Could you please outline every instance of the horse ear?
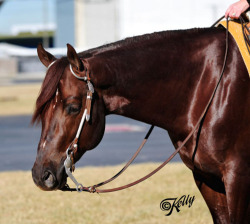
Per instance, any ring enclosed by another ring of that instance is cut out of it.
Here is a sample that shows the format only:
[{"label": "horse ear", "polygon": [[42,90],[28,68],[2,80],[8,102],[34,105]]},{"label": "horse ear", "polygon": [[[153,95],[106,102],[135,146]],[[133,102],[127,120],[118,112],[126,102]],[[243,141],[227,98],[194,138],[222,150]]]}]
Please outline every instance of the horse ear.
[{"label": "horse ear", "polygon": [[67,56],[70,63],[72,67],[74,67],[78,72],[79,70],[79,72],[84,70],[84,66],[80,58],[77,54],[74,48],[69,44],[67,44]]},{"label": "horse ear", "polygon": [[52,62],[56,60],[56,58],[51,54],[44,49],[41,43],[39,43],[37,47],[37,50],[38,56],[41,62],[47,67],[49,67],[49,66]]}]

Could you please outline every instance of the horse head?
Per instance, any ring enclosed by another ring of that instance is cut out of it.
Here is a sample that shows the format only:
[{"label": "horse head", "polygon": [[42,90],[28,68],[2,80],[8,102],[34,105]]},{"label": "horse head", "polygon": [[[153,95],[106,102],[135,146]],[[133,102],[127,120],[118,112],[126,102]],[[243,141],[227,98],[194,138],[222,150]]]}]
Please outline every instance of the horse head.
[{"label": "horse head", "polygon": [[[72,46],[68,45],[67,57],[57,59],[40,45],[37,49],[40,61],[47,67],[47,73],[41,88],[40,94],[36,103],[36,108],[32,121],[37,122],[41,121],[42,127],[41,137],[38,146],[36,160],[32,169],[33,180],[37,186],[44,190],[54,190],[64,188],[67,178],[64,167],[64,162],[66,158],[66,150],[75,138],[80,123],[84,112],[87,98],[88,86],[84,77],[87,76],[88,68],[88,63],[80,58]],[[103,136],[105,128],[105,108],[101,97],[95,91],[91,105],[90,116],[79,131],[79,136],[77,140],[77,150],[74,154],[74,162],[78,161],[85,152],[92,149],[98,145]],[[77,79],[73,74],[77,75]]]}]

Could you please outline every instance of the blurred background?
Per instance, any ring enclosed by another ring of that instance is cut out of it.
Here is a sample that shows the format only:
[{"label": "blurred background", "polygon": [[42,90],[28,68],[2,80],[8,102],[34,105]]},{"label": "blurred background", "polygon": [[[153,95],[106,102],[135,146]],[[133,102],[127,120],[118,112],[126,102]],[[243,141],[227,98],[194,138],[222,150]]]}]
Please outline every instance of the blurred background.
[{"label": "blurred background", "polygon": [[44,75],[45,69],[37,58],[35,49],[38,43],[42,42],[45,48],[52,48],[48,50],[58,56],[65,55],[66,51],[65,47],[68,42],[80,51],[128,37],[158,31],[167,30],[184,29],[196,27],[207,27],[223,15],[226,9],[233,1],[223,0],[205,0],[201,1],[197,0],[187,0],[183,1],[167,0],[74,0],[0,0],[0,83],[3,84],[7,82],[20,81],[24,79],[36,80],[37,79],[41,80]]}]

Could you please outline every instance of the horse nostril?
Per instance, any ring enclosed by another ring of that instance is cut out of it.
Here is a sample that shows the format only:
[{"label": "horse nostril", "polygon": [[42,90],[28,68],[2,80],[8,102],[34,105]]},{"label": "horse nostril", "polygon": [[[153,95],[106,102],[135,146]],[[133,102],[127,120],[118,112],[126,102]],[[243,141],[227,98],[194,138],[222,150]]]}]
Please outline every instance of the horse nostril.
[{"label": "horse nostril", "polygon": [[53,174],[49,171],[45,171],[44,174],[43,179],[45,186],[49,188],[53,188],[55,184],[56,180]]}]

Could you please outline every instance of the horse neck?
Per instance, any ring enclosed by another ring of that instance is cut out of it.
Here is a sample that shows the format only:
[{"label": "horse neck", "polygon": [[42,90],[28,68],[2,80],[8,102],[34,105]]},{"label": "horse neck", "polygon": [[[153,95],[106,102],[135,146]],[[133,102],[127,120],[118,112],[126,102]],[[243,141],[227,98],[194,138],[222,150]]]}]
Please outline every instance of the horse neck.
[{"label": "horse neck", "polygon": [[[187,32],[186,35],[190,35],[185,42],[179,40],[183,35],[178,35],[168,38],[156,41],[150,40],[138,47],[122,49],[114,52],[107,58],[99,60],[108,67],[105,74],[103,80],[112,80],[112,85],[108,88],[101,89],[101,93],[108,114],[116,114],[124,116],[161,127],[168,130],[177,129],[188,129],[187,124],[188,117],[187,116],[194,93],[197,88],[197,84],[204,67],[204,58],[201,53],[197,58],[197,51],[201,52],[204,47],[202,44],[203,37],[198,38],[196,35]],[[199,47],[196,46],[198,41]]]}]

